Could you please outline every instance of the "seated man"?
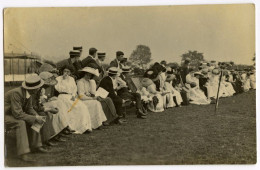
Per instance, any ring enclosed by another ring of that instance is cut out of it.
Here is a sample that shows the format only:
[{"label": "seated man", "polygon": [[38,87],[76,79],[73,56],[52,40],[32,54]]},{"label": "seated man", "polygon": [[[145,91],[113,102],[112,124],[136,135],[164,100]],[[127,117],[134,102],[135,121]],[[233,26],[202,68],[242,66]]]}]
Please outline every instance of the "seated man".
[{"label": "seated man", "polygon": [[37,112],[33,108],[32,103],[32,99],[31,95],[35,95],[42,85],[43,87],[44,81],[40,77],[36,75],[31,76],[26,78],[26,80],[22,83],[22,87],[19,87],[9,91],[5,95],[4,100],[5,122],[5,128],[15,128],[16,130],[17,150],[17,154],[22,160],[27,161],[35,161],[29,158],[27,154],[31,151],[30,148],[36,151],[45,152],[49,152],[42,147],[41,135],[32,129],[31,126],[35,123],[43,124],[45,121],[45,116],[39,116]]},{"label": "seated man", "polygon": [[99,87],[101,87],[107,91],[109,92],[108,97],[110,97],[112,100],[115,106],[117,114],[119,117],[120,118],[116,121],[120,124],[126,122],[126,121],[122,119],[123,115],[123,111],[122,104],[125,103],[126,100],[125,100],[118,96],[116,90],[115,92],[116,86],[116,78],[119,74],[118,73],[118,69],[115,67],[110,67],[108,71],[108,76],[104,77],[101,81]]},{"label": "seated man", "polygon": [[136,89],[137,90],[130,77],[129,76],[130,68],[126,66],[125,65],[122,69],[122,74],[120,76],[121,79],[126,82],[127,87],[123,87],[117,91],[118,95],[122,98],[126,100],[128,100],[135,101],[136,105],[136,110],[137,118],[139,118],[146,119],[146,115],[144,114],[143,109],[141,98],[141,95],[138,93],[136,93]]}]

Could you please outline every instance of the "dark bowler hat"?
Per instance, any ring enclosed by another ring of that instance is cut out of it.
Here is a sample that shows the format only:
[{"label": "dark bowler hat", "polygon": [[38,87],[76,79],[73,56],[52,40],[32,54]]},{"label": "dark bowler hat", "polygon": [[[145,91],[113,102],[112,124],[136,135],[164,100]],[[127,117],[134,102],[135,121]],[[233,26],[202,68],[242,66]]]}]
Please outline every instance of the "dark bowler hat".
[{"label": "dark bowler hat", "polygon": [[121,51],[117,51],[116,54],[116,56],[120,56],[125,54]]},{"label": "dark bowler hat", "polygon": [[69,51],[71,52],[69,53],[71,58],[78,57],[80,56],[80,51],[78,50],[71,50],[73,51]]},{"label": "dark bowler hat", "polygon": [[107,56],[106,55],[106,53],[100,53],[102,52],[98,53],[97,52],[98,58],[100,58]]},{"label": "dark bowler hat", "polygon": [[83,48],[81,47],[83,46],[75,46],[74,45],[73,50],[79,50],[81,52]]}]

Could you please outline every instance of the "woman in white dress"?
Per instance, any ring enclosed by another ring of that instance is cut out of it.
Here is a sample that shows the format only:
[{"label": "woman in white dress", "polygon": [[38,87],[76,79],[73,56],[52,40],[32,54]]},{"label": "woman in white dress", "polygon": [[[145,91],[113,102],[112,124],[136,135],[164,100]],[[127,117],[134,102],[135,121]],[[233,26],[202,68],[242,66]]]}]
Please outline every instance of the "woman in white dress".
[{"label": "woman in white dress", "polygon": [[180,92],[175,89],[172,85],[172,81],[177,77],[173,74],[168,74],[166,78],[165,87],[166,90],[170,92],[173,97],[172,98],[172,99],[174,102],[172,107],[179,107],[183,101],[181,96]]},{"label": "woman in white dress", "polygon": [[199,105],[203,105],[210,104],[210,100],[206,97],[204,93],[199,87],[199,77],[203,75],[200,74],[202,73],[196,72],[191,71],[186,77],[186,82],[188,87],[189,85],[190,93],[190,103]]},{"label": "woman in white dress", "polygon": [[69,109],[67,112],[67,120],[70,128],[75,131],[75,133],[81,134],[87,131],[92,131],[92,127],[91,123],[90,114],[88,108],[82,101],[77,98],[77,87],[74,78],[70,77],[72,68],[71,67],[67,65],[62,69],[63,71],[63,75],[56,78],[56,80],[59,82],[55,85],[55,89],[59,92],[58,99],[62,101],[63,103],[69,107]]},{"label": "woman in white dress", "polygon": [[163,98],[163,96],[161,92],[156,91],[156,86],[152,80],[148,78],[144,78],[142,81],[143,88],[144,87],[145,87],[149,94],[148,97],[151,98],[152,98],[152,100],[148,105],[148,109],[153,112],[160,112],[164,111]]},{"label": "woman in white dress", "polygon": [[250,80],[250,84],[252,89],[256,89],[256,82],[255,71],[254,69],[251,73],[250,71],[250,77],[249,75]]},{"label": "woman in white dress", "polygon": [[[107,112],[107,109],[105,109],[108,116],[107,116],[106,118],[106,116],[102,107],[103,106],[104,107],[103,103],[101,106],[101,102],[105,100],[100,97],[95,97],[96,91],[96,83],[94,79],[94,76],[99,77],[99,73],[98,70],[90,67],[85,67],[85,68],[81,70],[81,71],[85,73],[84,77],[80,79],[77,83],[79,98],[88,106],[90,113],[91,118],[92,128],[95,129],[99,127],[106,121],[108,117],[109,119],[109,123],[116,119],[117,117],[116,112],[114,107],[112,107],[113,112],[112,114],[115,116],[111,116],[111,112]],[[109,103],[113,103],[112,101]]]}]

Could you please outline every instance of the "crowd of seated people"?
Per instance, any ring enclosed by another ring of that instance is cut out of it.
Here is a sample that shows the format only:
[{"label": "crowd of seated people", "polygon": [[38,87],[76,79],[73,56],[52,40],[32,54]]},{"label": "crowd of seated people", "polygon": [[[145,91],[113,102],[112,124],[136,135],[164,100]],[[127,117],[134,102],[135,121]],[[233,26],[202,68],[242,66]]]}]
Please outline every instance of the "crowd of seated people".
[{"label": "crowd of seated people", "polygon": [[[38,74],[27,77],[20,87],[11,90],[6,93],[4,102],[5,106],[5,129],[15,129],[16,133],[16,146],[17,154],[23,161],[36,161],[29,157],[28,153],[36,151],[46,153],[51,152],[51,147],[56,145],[60,142],[65,142],[71,133],[82,134],[90,133],[96,129],[102,129],[114,125],[122,125],[127,123],[127,116],[123,108],[125,103],[129,102],[135,105],[135,111],[137,119],[146,119],[148,116],[148,112],[162,112],[167,109],[175,107],[180,107],[191,104],[202,105],[212,104],[216,102],[217,97],[229,97],[239,93],[245,92],[256,88],[255,70],[247,70],[241,71],[229,70],[223,67],[223,63],[218,64],[214,61],[207,63],[203,63],[197,68],[190,66],[190,58],[185,59],[184,63],[181,68],[167,66],[166,61],[156,62],[138,79],[141,87],[137,87],[136,83],[131,79],[131,67],[126,65],[126,59],[121,51],[116,52],[116,58],[110,64],[109,68],[104,69],[103,63],[107,54],[98,52],[96,48],[89,48],[89,55],[81,61],[82,47],[74,47],[70,54],[69,58],[59,62],[55,66],[45,63],[40,68]],[[108,93],[106,96],[102,96],[97,92],[101,89]]]}]

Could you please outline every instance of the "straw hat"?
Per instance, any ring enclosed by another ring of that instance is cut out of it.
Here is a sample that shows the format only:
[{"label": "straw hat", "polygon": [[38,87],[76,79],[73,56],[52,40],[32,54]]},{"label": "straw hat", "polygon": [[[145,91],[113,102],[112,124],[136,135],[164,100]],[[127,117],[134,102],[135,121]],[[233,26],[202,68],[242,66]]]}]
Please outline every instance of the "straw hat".
[{"label": "straw hat", "polygon": [[153,84],[153,81],[151,79],[147,78],[143,78],[141,82],[141,83],[143,87],[147,87]]},{"label": "straw hat", "polygon": [[49,72],[50,72],[54,70],[55,68],[51,65],[47,63],[43,63],[45,64],[41,65],[40,69],[39,67],[39,72],[46,72],[44,71]]},{"label": "straw hat", "polygon": [[216,69],[216,68],[212,70],[212,73],[216,75],[220,74],[219,73],[219,69]]},{"label": "straw hat", "polygon": [[122,73],[129,73],[131,70],[132,69],[128,66],[123,66],[122,69]]},{"label": "straw hat", "polygon": [[22,84],[22,87],[25,89],[31,90],[40,88],[41,87],[44,85],[44,81],[37,75],[36,74],[34,75],[28,76]]},{"label": "straw hat", "polygon": [[119,71],[121,71],[116,67],[110,67],[108,70],[108,74],[110,74],[119,76],[120,75]]},{"label": "straw hat", "polygon": [[57,80],[55,79],[49,79],[52,78],[54,75],[52,73],[48,72],[41,72],[39,75],[42,80],[44,80],[44,84],[47,85],[53,86],[57,84]]},{"label": "straw hat", "polygon": [[99,77],[99,73],[98,69],[95,69],[91,67],[86,67],[81,70],[79,71],[84,72],[90,73],[98,77]]},{"label": "straw hat", "polygon": [[205,68],[201,70],[201,73],[205,75],[208,74],[208,70],[209,69]]}]

